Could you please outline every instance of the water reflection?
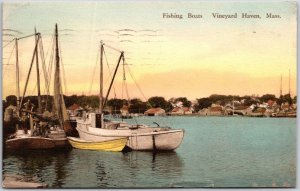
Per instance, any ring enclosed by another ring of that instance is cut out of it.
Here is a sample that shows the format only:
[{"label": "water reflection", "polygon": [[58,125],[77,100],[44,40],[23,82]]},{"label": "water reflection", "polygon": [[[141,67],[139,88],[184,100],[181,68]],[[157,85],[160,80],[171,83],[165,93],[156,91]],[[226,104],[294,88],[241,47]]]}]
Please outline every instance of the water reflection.
[{"label": "water reflection", "polygon": [[48,184],[49,187],[58,188],[62,187],[64,183],[65,178],[67,177],[68,171],[66,168],[66,166],[69,160],[69,153],[68,149],[63,151],[37,151],[15,152],[8,152],[4,153],[3,158],[3,175],[21,176],[23,180],[28,181],[35,181]]},{"label": "water reflection", "polygon": [[[168,187],[171,180],[175,178],[180,178],[184,164],[179,156],[175,152],[165,153],[158,153],[154,154],[150,152],[131,152],[125,153],[88,151],[72,149],[72,160],[68,166],[68,170],[73,172],[69,178],[74,181],[68,183],[68,187],[95,188],[123,188],[146,187]],[[153,186],[153,181],[161,183]]]},{"label": "water reflection", "polygon": [[64,184],[64,181],[68,175],[68,169],[66,169],[66,165],[68,164],[70,157],[69,152],[65,153],[61,153],[61,154],[56,156],[55,159],[54,163],[55,177],[54,182],[52,186],[52,187],[56,188],[57,187],[61,188]]},{"label": "water reflection", "polygon": [[109,181],[110,177],[108,173],[106,173],[106,171],[109,172],[106,169],[104,164],[103,161],[96,161],[96,165],[95,172],[96,176],[99,181],[97,182],[97,186],[101,187],[105,187],[109,184],[106,183]]},{"label": "water reflection", "polygon": [[123,155],[121,152],[113,152],[95,151],[72,149],[72,160],[69,164],[68,168],[72,173],[70,179],[74,181],[69,183],[68,187],[94,188],[118,187],[115,183],[123,174],[122,165],[120,162]]},{"label": "water reflection", "polygon": [[177,177],[181,176],[182,170],[184,167],[184,163],[183,161],[176,152],[166,152],[158,153],[146,152],[142,152],[132,151],[134,152],[125,153],[123,159],[123,160],[127,162],[131,169],[132,168],[137,168],[137,169],[142,171],[146,174],[150,172],[146,172],[149,171],[153,174],[154,174],[158,177]]}]

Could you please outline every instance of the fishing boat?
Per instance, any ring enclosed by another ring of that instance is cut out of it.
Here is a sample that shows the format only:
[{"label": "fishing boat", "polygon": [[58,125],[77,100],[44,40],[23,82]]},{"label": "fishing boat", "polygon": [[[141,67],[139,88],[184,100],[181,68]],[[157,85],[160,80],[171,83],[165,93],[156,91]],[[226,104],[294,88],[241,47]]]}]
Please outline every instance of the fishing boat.
[{"label": "fishing boat", "polygon": [[[35,48],[25,86],[22,98],[20,101],[19,89],[18,92],[17,101],[18,113],[20,121],[24,119],[29,122],[30,130],[28,130],[26,125],[22,127],[25,123],[20,122],[20,126],[17,127],[17,130],[14,136],[5,141],[5,148],[8,149],[18,150],[29,149],[51,149],[66,148],[71,147],[66,137],[65,130],[69,128],[68,120],[68,116],[66,110],[62,92],[60,74],[60,59],[58,45],[58,34],[57,23],[55,29],[55,60],[54,83],[53,110],[50,116],[45,115],[46,112],[42,114],[41,112],[40,87],[39,74],[38,53],[37,48],[41,37],[40,34],[35,32],[36,41]],[[23,103],[23,99],[25,95],[29,77],[33,63],[35,57],[36,57],[37,69],[38,104],[38,108],[36,112],[33,111],[33,108],[29,100],[25,108],[22,108]],[[16,38],[16,46],[18,40]],[[18,58],[17,61],[17,67],[18,65]],[[16,48],[17,51],[17,45]]]},{"label": "fishing boat", "polygon": [[103,109],[106,104],[111,88],[113,84],[116,73],[120,64],[121,60],[125,60],[124,56],[124,52],[121,52],[116,68],[106,95],[105,99],[103,101],[103,58],[104,44],[105,43],[101,42],[100,51],[100,97],[99,95],[100,102],[99,109],[100,113],[90,113],[84,118],[77,120],[77,130],[81,139],[88,141],[110,141],[118,139],[121,137],[128,137],[127,146],[133,150],[156,151],[166,151],[175,150],[181,143],[183,139],[184,135],[184,129],[172,129],[168,127],[152,127],[145,125],[132,125],[122,121],[111,121],[104,119]]},{"label": "fishing boat", "polygon": [[118,152],[123,150],[125,147],[127,142],[127,138],[125,137],[108,141],[99,141],[101,142],[93,141],[89,141],[78,138],[72,137],[68,137],[67,136],[68,140],[72,146],[73,147],[79,149],[89,150],[106,151],[114,151]]}]

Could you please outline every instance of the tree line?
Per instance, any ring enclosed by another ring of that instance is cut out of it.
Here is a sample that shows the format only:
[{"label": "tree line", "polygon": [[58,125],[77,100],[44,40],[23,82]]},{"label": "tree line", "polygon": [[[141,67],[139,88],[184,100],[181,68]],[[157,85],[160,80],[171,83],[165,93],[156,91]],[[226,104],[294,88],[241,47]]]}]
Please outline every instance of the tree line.
[{"label": "tree line", "polygon": [[[288,104],[296,103],[297,97],[291,98],[290,94],[283,95],[278,98],[272,94],[267,94],[260,96],[248,96],[226,95],[213,94],[208,97],[198,98],[194,104],[189,100],[185,97],[172,98],[168,100],[161,96],[157,96],[151,97],[146,101],[136,98],[130,100],[114,98],[108,100],[107,105],[113,113],[119,113],[121,108],[125,106],[127,107],[130,113],[144,113],[147,109],[160,107],[167,112],[171,112],[175,104],[181,102],[181,106],[186,107],[193,107],[194,111],[198,112],[200,110],[204,108],[210,107],[212,104],[216,104],[224,106],[229,103],[236,101],[242,102],[243,105],[248,106],[254,104],[266,102],[270,100],[275,101],[280,105],[287,102]],[[90,107],[93,108],[99,108],[99,96],[93,95],[89,96],[81,95],[74,95],[68,96],[64,95],[65,104],[67,108],[74,104],[76,104],[84,108]],[[3,110],[10,105],[16,106],[17,100],[17,96],[11,95],[6,97],[3,101]],[[47,101],[47,110],[52,111],[52,96],[43,95],[42,98],[43,102]],[[37,96],[28,96],[24,98],[24,103],[29,99],[36,106],[38,105],[38,101]]]}]

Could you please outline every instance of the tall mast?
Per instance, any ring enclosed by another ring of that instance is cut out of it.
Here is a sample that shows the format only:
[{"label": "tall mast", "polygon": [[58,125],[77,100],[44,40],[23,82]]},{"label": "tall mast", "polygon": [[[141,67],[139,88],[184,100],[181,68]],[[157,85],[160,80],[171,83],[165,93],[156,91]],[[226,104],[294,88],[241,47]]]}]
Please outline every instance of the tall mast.
[{"label": "tall mast", "polygon": [[282,75],[281,73],[281,77],[280,88],[280,98],[282,95]]},{"label": "tall mast", "polygon": [[61,94],[61,89],[60,72],[59,74],[60,68],[60,61],[58,45],[58,28],[56,23],[55,28],[55,66],[54,87],[54,99],[55,106],[57,110],[58,117],[59,119],[60,127],[63,127],[63,114],[60,108],[61,104],[62,106],[61,98],[59,97],[63,96]]},{"label": "tall mast", "polygon": [[57,23],[55,26],[55,62],[56,68],[59,72],[60,70],[60,62],[59,64],[60,59],[59,55],[58,42],[58,32]]},{"label": "tall mast", "polygon": [[[40,81],[39,67],[38,56],[38,50],[36,47],[35,52],[36,50],[35,56],[36,54],[36,64],[37,78],[37,82],[38,98],[38,113],[41,113],[41,100]],[[35,30],[35,38],[36,46],[38,46],[38,40],[37,35],[38,35],[36,31],[36,27]]]},{"label": "tall mast", "polygon": [[290,68],[289,71],[289,95],[291,96],[290,83]]},{"label": "tall mast", "polygon": [[19,112],[17,112],[19,116],[20,104],[20,90],[19,75],[19,67],[18,52],[18,40],[19,39],[15,38],[16,54],[16,86],[17,102],[17,110]]},{"label": "tall mast", "polygon": [[100,100],[99,105],[100,113],[103,113],[103,45],[104,45],[102,41],[100,43],[100,87],[99,102]]},{"label": "tall mast", "polygon": [[101,116],[100,127],[102,128],[104,127],[103,118],[103,106],[104,108],[103,101],[103,50],[104,52],[103,45],[104,45],[102,41],[100,41],[100,87],[99,104],[99,108]]}]

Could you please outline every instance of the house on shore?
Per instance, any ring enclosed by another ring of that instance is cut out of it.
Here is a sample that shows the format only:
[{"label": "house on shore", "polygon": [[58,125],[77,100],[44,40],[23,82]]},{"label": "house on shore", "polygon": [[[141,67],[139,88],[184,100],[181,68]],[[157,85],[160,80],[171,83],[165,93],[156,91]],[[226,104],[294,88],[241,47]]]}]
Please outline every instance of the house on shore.
[{"label": "house on shore", "polygon": [[242,115],[250,115],[252,112],[253,107],[251,106],[246,106],[242,105],[236,106],[234,108],[230,105],[226,105],[228,106],[225,106],[224,111],[224,115],[231,115],[235,114]]},{"label": "house on shore", "polygon": [[151,108],[149,109],[143,113],[147,116],[164,116],[166,114],[164,109],[160,108]]},{"label": "house on shore", "polygon": [[192,109],[187,107],[177,107],[173,108],[173,110],[171,111],[171,115],[187,115],[192,114]]},{"label": "house on shore", "polygon": [[204,108],[198,112],[200,114],[198,115],[205,116],[219,116],[223,115],[223,107],[221,106],[216,105],[218,106],[213,106],[208,108]]},{"label": "house on shore", "polygon": [[209,108],[210,115],[213,116],[218,116],[223,115],[223,107],[221,106],[213,106]]}]

